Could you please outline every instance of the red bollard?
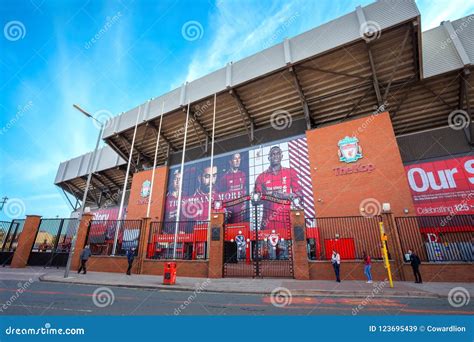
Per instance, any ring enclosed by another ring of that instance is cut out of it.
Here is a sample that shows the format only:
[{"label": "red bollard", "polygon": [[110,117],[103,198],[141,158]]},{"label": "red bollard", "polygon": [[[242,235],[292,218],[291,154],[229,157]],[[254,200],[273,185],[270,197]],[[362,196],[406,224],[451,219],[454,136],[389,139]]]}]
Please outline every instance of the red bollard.
[{"label": "red bollard", "polygon": [[166,285],[174,285],[176,281],[176,262],[167,262],[169,263],[165,263],[164,267],[163,280],[163,284]]}]

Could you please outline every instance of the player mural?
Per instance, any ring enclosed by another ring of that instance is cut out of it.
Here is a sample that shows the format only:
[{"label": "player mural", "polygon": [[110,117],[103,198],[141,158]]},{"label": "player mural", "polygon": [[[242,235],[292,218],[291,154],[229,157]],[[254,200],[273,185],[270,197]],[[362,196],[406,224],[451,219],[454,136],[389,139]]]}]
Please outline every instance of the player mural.
[{"label": "player mural", "polygon": [[[182,177],[182,195],[180,215],[180,221],[195,221],[208,220],[209,210],[209,195],[212,190],[211,201],[219,200],[226,201],[240,198],[255,192],[277,198],[288,202],[284,204],[262,201],[263,209],[258,221],[270,229],[276,224],[275,213],[288,213],[291,206],[303,208],[307,217],[315,217],[306,139],[302,137],[283,142],[265,145],[255,148],[234,152],[215,157],[212,168],[210,164],[210,159],[201,160],[185,164],[182,176],[178,166],[170,169],[166,202],[165,221],[171,221],[176,220],[178,201],[179,184]],[[239,212],[245,212],[249,203],[244,203],[227,209],[229,221],[236,220]],[[244,220],[249,221],[252,215],[248,215]],[[241,215],[238,220],[243,220]]]}]

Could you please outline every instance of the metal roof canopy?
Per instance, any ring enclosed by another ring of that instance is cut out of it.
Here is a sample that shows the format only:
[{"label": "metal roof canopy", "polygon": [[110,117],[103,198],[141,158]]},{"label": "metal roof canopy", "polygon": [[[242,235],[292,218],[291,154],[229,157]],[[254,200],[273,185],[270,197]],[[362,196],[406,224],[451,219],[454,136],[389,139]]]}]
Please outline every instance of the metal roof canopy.
[{"label": "metal roof canopy", "polygon": [[[183,141],[186,103],[191,100],[192,119],[189,124],[187,145],[190,152],[201,150],[201,156],[206,154],[212,126],[213,92],[217,92],[216,144],[246,139],[248,145],[258,142],[267,134],[271,115],[277,110],[288,111],[302,134],[305,128],[321,126],[372,113],[384,100],[393,120],[395,132],[398,135],[446,125],[448,114],[455,108],[468,108],[474,102],[468,95],[472,82],[468,77],[474,52],[472,16],[457,20],[452,23],[444,22],[441,26],[423,33],[423,55],[421,52],[419,14],[413,1],[391,1],[372,4],[303,34],[226,67],[142,105],[136,141],[132,159],[136,170],[152,165],[162,102],[166,102],[157,165],[165,163],[171,154],[179,154]],[[124,158],[128,158],[138,107],[111,120],[104,135],[107,143]],[[349,24],[355,20],[372,19],[373,13],[389,15],[395,23],[394,14],[401,9],[406,18],[397,13],[398,23],[383,28],[379,38],[366,43],[359,34],[359,25],[355,28]],[[86,179],[79,177],[55,183],[76,196],[83,191]],[[305,52],[294,52],[295,39],[299,38],[299,49],[303,48],[302,37],[306,37],[306,45],[322,52],[299,60],[291,59],[292,55],[303,56]],[[357,37],[344,44],[337,30],[335,38],[328,37],[342,24],[346,39],[345,28],[351,27]],[[123,186],[124,170],[117,169],[112,190]],[[96,172],[93,179],[109,175],[117,168]],[[343,45],[321,50],[322,39],[326,48],[333,43],[327,41],[338,41]],[[97,188],[92,190],[91,201],[102,195],[101,189]],[[448,38],[458,37],[458,43],[451,44],[440,31],[448,32]],[[269,72],[271,63],[281,65]],[[197,96],[209,91],[208,95],[196,100]],[[253,77],[243,82],[242,74]],[[73,193],[67,189],[71,185],[77,188]],[[454,36],[447,28],[450,24],[454,29]],[[439,63],[438,57],[444,57],[445,62]],[[422,74],[431,78],[420,80]],[[444,68],[436,68],[437,62]],[[450,43],[448,50],[444,42]]]},{"label": "metal roof canopy", "polygon": [[[182,147],[186,105],[190,102],[192,118],[188,133],[187,148],[201,146],[206,152],[212,127],[213,94],[217,93],[216,139],[230,138],[237,135],[248,134],[249,145],[255,142],[254,132],[258,128],[270,126],[271,115],[278,110],[288,112],[293,120],[305,118],[307,129],[360,115],[371,113],[385,101],[391,102],[392,92],[420,78],[419,70],[421,65],[419,12],[413,1],[379,1],[363,8],[359,7],[351,13],[234,63],[161,96],[112,119],[104,133],[104,140],[124,158],[129,154],[136,118],[140,111],[139,124],[133,158],[136,163],[151,166],[161,108],[164,102],[164,117],[161,136],[162,142],[158,157],[158,165],[163,164],[168,156],[168,152],[179,151]],[[379,38],[374,40],[364,39],[360,29],[365,25],[375,25],[382,30]]]}]

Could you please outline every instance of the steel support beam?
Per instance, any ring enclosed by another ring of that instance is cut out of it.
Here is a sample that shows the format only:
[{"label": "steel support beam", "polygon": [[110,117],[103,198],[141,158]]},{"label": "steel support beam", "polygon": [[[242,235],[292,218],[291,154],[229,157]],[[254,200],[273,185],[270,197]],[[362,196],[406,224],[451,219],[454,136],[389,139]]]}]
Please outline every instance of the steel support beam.
[{"label": "steel support beam", "polygon": [[366,44],[368,55],[371,70],[372,74],[372,80],[377,100],[377,103],[379,107],[383,104],[383,101],[380,89],[380,87],[376,72],[375,62],[374,61],[370,44]]},{"label": "steel support beam", "polygon": [[[68,196],[67,192],[62,188],[61,189],[62,191],[67,200],[70,205],[73,211],[74,209],[75,211],[75,208]],[[76,198],[75,195],[74,197]]]},{"label": "steel support beam", "polygon": [[101,173],[96,173],[95,175],[106,180],[107,181],[113,184],[116,188],[121,189],[121,186],[113,180],[103,172]]},{"label": "steel support beam", "polygon": [[444,100],[441,96],[441,94],[436,94],[425,82],[421,82],[422,86],[432,94],[435,98],[435,99],[444,104],[447,108],[451,110],[451,111],[456,109],[456,108],[452,106]]},{"label": "steel support beam", "polygon": [[109,139],[106,141],[108,145],[112,147],[115,152],[123,159],[125,160],[129,159],[127,157],[121,150],[114,141],[111,140],[113,139]]},{"label": "steel support beam", "polygon": [[353,112],[357,109],[364,99],[367,97],[371,90],[371,87],[369,87],[363,95],[359,99],[354,105],[351,109],[341,121],[341,122],[344,121],[351,116]]},{"label": "steel support beam", "polygon": [[408,87],[403,94],[401,98],[397,104],[397,106],[391,115],[391,119],[393,120],[399,111],[401,107],[406,100],[410,94],[411,90],[415,83],[410,83]]},{"label": "steel support beam", "polygon": [[254,137],[255,123],[253,119],[251,117],[249,113],[235,89],[231,89],[230,88],[229,93],[234,99],[236,103],[243,122],[251,143],[254,142]]},{"label": "steel support beam", "polygon": [[[138,149],[135,145],[133,149],[137,152],[137,153],[140,158],[147,163],[152,163],[152,162],[151,158],[145,155],[145,154],[138,150]],[[130,147],[132,147],[132,143],[131,142],[126,136],[122,135],[119,134],[118,136],[126,142],[127,142]],[[133,151],[130,151],[130,153],[133,153]]]},{"label": "steel support beam", "polygon": [[293,80],[295,88],[297,92],[302,106],[305,119],[307,128],[309,130],[313,128],[314,127],[314,123],[310,112],[309,107],[304,94],[297,75],[296,71],[294,67],[290,67],[289,70]]},{"label": "steel support beam", "polygon": [[[160,139],[164,141],[172,152],[177,151],[177,150],[173,145],[169,139],[161,132]],[[158,128],[153,122],[149,121],[146,124],[150,126],[154,129],[157,134],[159,132]]]},{"label": "steel support beam", "polygon": [[405,33],[405,35],[400,48],[396,57],[394,65],[393,65],[388,84],[385,89],[385,91],[382,99],[383,103],[385,103],[388,97],[388,96],[393,79],[396,72],[401,61],[401,57],[404,49],[408,40],[409,34],[411,30],[409,26]]}]

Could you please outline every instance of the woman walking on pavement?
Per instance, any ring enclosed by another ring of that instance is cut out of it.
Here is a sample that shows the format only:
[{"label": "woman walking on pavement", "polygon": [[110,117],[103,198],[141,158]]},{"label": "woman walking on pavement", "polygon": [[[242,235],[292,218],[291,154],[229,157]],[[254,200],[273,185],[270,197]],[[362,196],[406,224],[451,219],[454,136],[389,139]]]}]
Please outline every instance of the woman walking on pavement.
[{"label": "woman walking on pavement", "polygon": [[364,266],[364,273],[366,276],[368,280],[367,279],[367,283],[372,283],[371,266],[371,258],[364,250],[363,254]]}]

